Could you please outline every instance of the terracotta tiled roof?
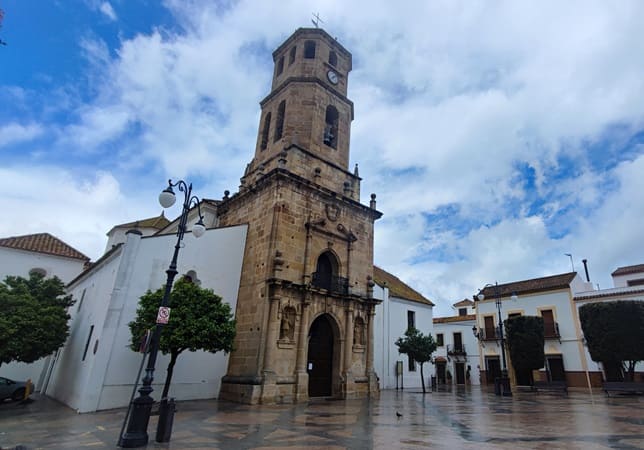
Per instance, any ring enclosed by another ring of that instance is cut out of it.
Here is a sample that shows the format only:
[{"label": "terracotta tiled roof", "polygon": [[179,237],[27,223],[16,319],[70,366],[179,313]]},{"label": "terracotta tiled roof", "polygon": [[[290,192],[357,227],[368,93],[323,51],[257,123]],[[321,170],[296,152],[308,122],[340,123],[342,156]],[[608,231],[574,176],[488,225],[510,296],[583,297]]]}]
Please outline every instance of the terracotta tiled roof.
[{"label": "terracotta tiled roof", "polygon": [[10,237],[0,239],[0,246],[10,248],[41,253],[81,260],[84,261],[89,261],[90,258],[80,252],[59,239],[48,233],[38,233],[29,235]]},{"label": "terracotta tiled roof", "polygon": [[615,270],[611,275],[614,276],[631,274],[636,273],[644,272],[644,264],[640,264],[636,265],[628,266],[621,267]]},{"label": "terracotta tiled roof", "polygon": [[374,265],[374,280],[379,286],[388,288],[390,293],[392,296],[433,306],[435,305],[429,300],[395,276]]},{"label": "terracotta tiled roof", "polygon": [[154,217],[135,221],[114,226],[113,228],[153,228],[159,230],[167,226],[171,222],[164,216],[164,212],[162,211],[161,215]]},{"label": "terracotta tiled roof", "polygon": [[473,306],[474,304],[474,302],[472,300],[468,299],[464,299],[452,305],[456,307],[463,306]]},{"label": "terracotta tiled roof", "polygon": [[464,321],[468,321],[475,320],[476,316],[473,314],[469,315],[461,316],[439,317],[433,318],[433,323],[448,323]]},{"label": "terracotta tiled roof", "polygon": [[[523,294],[554,290],[559,289],[568,288],[576,275],[576,271],[562,274],[503,284],[498,284],[498,289],[500,297],[510,297],[514,292],[518,295]],[[496,297],[496,290],[495,286],[489,286],[481,290],[486,299],[492,299]]]}]

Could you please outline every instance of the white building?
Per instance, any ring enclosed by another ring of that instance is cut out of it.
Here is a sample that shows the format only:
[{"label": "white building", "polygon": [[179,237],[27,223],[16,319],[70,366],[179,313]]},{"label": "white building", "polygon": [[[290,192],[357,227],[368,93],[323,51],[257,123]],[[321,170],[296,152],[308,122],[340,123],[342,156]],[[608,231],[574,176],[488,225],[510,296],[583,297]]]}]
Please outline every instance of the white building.
[{"label": "white building", "polygon": [[476,325],[479,337],[481,378],[483,384],[493,384],[495,377],[499,376],[502,368],[502,357],[499,332],[499,310],[496,305],[497,299],[501,304],[501,321],[516,315],[540,316],[544,319],[545,335],[545,368],[534,373],[517,371],[513,369],[509,352],[505,352],[507,366],[512,385],[529,385],[535,380],[565,381],[569,387],[586,387],[590,382],[588,361],[584,356],[583,338],[574,299],[575,293],[592,289],[592,285],[582,280],[576,272],[569,273],[485,287],[481,292],[484,296],[484,300],[477,300],[475,305],[476,315]]},{"label": "white building", "polygon": [[[399,354],[395,341],[402,336],[410,326],[420,330],[424,335],[433,334],[433,328],[432,317],[434,304],[393,275],[374,265],[374,280],[376,284],[373,290],[373,297],[383,301],[376,308],[374,320],[374,368],[379,378],[379,389],[393,389],[397,387],[412,388],[421,388],[420,368],[418,364],[404,355]],[[430,378],[434,371],[430,362],[423,365],[426,389],[430,387]]]},{"label": "white building", "polygon": [[478,341],[472,331],[476,323],[476,318],[474,310],[474,304],[472,300],[465,299],[452,305],[459,313],[455,316],[433,318],[435,340],[438,346],[435,355],[435,376],[438,384],[475,385],[480,385],[479,360],[479,348]]},{"label": "white building", "polygon": [[[609,289],[595,290],[576,293],[574,299],[577,309],[586,304],[591,303],[629,300],[644,301],[644,264],[626,266],[618,268],[612,273],[613,283],[614,287]],[[602,379],[608,381],[618,381],[624,378],[623,368],[618,366],[610,366],[600,362],[593,362],[587,347],[584,347],[584,351],[585,357],[588,362],[589,370],[593,385],[597,386]],[[644,381],[644,362],[640,361],[635,367],[635,381]]]},{"label": "white building", "polygon": [[[89,269],[72,281],[68,287],[76,302],[71,311],[71,333],[67,343],[58,353],[45,388],[47,394],[82,412],[127,406],[143,356],[128,349],[130,334],[128,323],[133,320],[140,296],[148,290],[155,290],[164,285],[176,238],[174,234],[155,235],[143,237],[140,232],[132,230],[125,235],[126,241],[113,247]],[[203,287],[210,288],[235,310],[239,286],[247,227],[242,225],[227,228],[209,229],[197,241],[189,232],[185,236],[178,260],[178,276],[188,275]],[[180,400],[217,397],[227,365],[227,356],[222,353],[186,352],[180,355],[175,366],[170,395]],[[155,373],[153,397],[158,400],[164,381],[169,356],[159,354]]]},{"label": "white building", "polygon": [[[88,257],[56,237],[48,233],[34,234],[4,238],[0,239],[0,280],[4,280],[8,276],[20,276],[28,279],[31,272],[36,272],[48,277],[58,276],[65,284],[78,275],[89,261]],[[40,390],[43,382],[44,374],[49,358],[47,357],[31,363],[16,362],[0,366],[0,376],[23,381],[31,378],[36,390]]]}]

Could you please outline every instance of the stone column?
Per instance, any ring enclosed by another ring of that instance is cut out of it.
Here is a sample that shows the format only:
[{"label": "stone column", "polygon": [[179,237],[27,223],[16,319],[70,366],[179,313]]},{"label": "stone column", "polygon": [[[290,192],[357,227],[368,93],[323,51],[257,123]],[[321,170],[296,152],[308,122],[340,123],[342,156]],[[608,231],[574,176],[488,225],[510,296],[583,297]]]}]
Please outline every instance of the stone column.
[{"label": "stone column", "polygon": [[262,374],[263,378],[261,398],[263,403],[275,403],[278,394],[277,387],[277,375],[274,369],[274,362],[277,337],[277,330],[279,322],[277,315],[277,310],[280,300],[280,296],[271,296],[269,299],[269,316],[267,334],[265,345],[264,357]]},{"label": "stone column", "polygon": [[296,401],[303,401],[308,399],[308,377],[306,356],[308,349],[308,336],[310,299],[305,298],[301,305],[300,324],[297,346],[296,371],[296,378],[295,397]]},{"label": "stone column", "polygon": [[344,354],[344,363],[343,372],[350,372],[352,364],[354,332],[354,310],[350,307],[346,309],[345,337]]},{"label": "stone column", "polygon": [[374,359],[374,329],[373,325],[375,316],[375,306],[372,305],[369,312],[368,329],[368,335],[367,358],[366,362],[367,370],[367,374],[369,382],[369,394],[374,397],[379,395],[379,388],[378,379],[373,367]]}]

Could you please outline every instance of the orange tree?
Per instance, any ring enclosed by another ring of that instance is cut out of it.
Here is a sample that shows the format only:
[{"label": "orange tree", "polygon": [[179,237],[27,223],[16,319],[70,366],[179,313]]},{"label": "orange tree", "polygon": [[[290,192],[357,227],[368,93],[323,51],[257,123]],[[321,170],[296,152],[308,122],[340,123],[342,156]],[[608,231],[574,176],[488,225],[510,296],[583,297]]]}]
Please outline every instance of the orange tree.
[{"label": "orange tree", "polygon": [[[192,282],[182,279],[175,283],[171,292],[169,304],[171,312],[169,323],[164,326],[160,339],[159,348],[163,354],[169,354],[170,358],[162,398],[167,398],[174,367],[178,356],[185,350],[194,351],[201,350],[213,353],[221,351],[232,352],[235,333],[235,323],[230,306],[211,290],[202,288]],[[155,327],[158,309],[164,294],[165,286],[153,292],[149,291],[140,298],[135,320],[129,323],[131,334],[130,348],[135,351],[139,351],[141,342],[144,338],[146,331]]]},{"label": "orange tree", "polygon": [[436,350],[437,345],[431,334],[423,335],[418,329],[411,327],[405,333],[405,337],[401,337],[396,340],[395,344],[398,348],[399,354],[406,354],[407,356],[420,364],[421,380],[423,393],[426,393],[423,370],[423,364],[431,360],[431,355]]}]

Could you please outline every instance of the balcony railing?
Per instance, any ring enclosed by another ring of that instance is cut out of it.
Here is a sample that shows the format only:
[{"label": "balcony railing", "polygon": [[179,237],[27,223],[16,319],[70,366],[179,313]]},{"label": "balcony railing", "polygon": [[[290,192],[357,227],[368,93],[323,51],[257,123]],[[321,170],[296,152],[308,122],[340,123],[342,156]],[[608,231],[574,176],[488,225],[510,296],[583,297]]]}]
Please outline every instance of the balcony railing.
[{"label": "balcony railing", "polygon": [[559,326],[557,322],[552,322],[548,323],[544,323],[544,338],[547,339],[556,339],[560,338]]},{"label": "balcony railing", "polygon": [[466,355],[466,353],[465,346],[461,344],[462,345],[447,345],[447,354],[450,355]]},{"label": "balcony railing", "polygon": [[486,341],[496,340],[500,339],[500,334],[498,329],[494,328],[490,329],[491,328],[487,328],[485,329],[481,329],[480,332],[480,338],[481,340]]},{"label": "balcony railing", "polygon": [[330,276],[327,274],[320,274],[317,272],[312,273],[312,279],[311,284],[316,287],[328,290],[330,292],[344,295],[348,295],[348,289],[349,283],[347,278],[336,276]]}]

